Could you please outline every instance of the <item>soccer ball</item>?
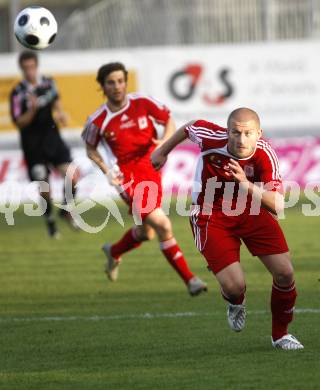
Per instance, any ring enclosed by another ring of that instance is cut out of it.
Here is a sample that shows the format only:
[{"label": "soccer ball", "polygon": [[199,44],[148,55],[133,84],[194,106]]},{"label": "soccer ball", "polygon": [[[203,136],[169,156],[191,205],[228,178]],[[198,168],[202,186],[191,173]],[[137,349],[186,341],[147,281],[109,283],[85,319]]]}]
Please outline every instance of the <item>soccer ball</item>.
[{"label": "soccer ball", "polygon": [[14,25],[14,32],[17,39],[22,45],[28,48],[36,50],[46,49],[55,39],[58,27],[55,19],[52,13],[45,8],[37,6],[31,6],[22,10],[17,16]]}]

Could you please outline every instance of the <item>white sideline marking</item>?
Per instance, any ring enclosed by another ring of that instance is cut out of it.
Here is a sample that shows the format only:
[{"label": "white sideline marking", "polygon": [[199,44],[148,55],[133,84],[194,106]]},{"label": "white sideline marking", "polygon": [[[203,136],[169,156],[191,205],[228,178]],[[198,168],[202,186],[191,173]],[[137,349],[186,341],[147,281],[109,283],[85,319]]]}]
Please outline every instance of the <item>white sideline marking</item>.
[{"label": "white sideline marking", "polygon": [[[0,317],[0,323],[17,322],[53,322],[76,321],[111,321],[116,320],[139,319],[147,319],[168,318],[201,317],[208,317],[219,316],[223,313],[220,311],[218,312],[184,312],[162,313],[148,313],[121,315],[99,316],[70,316],[26,317]],[[307,313],[320,314],[320,309],[304,308],[300,309],[296,309],[294,313],[299,314]],[[262,315],[270,312],[264,310],[260,310],[252,311],[249,310],[246,312],[250,315]]]}]

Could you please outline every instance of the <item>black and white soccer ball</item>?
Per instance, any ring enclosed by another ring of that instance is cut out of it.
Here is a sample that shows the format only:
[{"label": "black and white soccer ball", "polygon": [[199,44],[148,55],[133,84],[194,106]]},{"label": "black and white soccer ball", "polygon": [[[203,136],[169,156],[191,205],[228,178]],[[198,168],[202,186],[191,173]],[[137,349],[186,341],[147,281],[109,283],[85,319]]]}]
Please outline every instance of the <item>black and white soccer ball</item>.
[{"label": "black and white soccer ball", "polygon": [[55,39],[58,28],[55,18],[51,12],[45,8],[38,6],[31,6],[22,10],[17,16],[14,25],[14,32],[17,39],[22,45],[30,49],[39,50],[47,48]]}]

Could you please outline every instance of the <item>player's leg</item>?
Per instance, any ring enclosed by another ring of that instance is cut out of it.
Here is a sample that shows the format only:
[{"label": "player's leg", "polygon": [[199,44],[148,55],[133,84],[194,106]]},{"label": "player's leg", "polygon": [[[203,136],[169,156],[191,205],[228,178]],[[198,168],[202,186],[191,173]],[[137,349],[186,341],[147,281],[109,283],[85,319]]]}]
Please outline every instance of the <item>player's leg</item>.
[{"label": "player's leg", "polygon": [[158,237],[160,244],[160,248],[163,254],[169,263],[180,276],[187,285],[189,293],[193,296],[207,290],[207,285],[199,278],[193,274],[189,268],[183,253],[174,236],[170,219],[165,214],[161,208],[157,208],[144,218],[144,225],[149,225],[154,229]]},{"label": "player's leg", "polygon": [[[63,195],[62,206],[67,206],[70,202],[74,200],[76,196],[76,185],[79,179],[79,173],[77,169],[69,162],[66,162],[56,165],[56,168],[64,179],[63,190]],[[60,209],[59,216],[65,220],[73,229],[78,230],[79,228],[76,222],[72,217],[69,211],[64,209]],[[67,160],[70,158],[64,158]]]},{"label": "player's leg", "polygon": [[121,256],[125,253],[137,248],[141,245],[143,241],[153,240],[155,234],[154,230],[150,226],[146,225],[134,226],[127,231],[118,241],[113,244],[105,243],[102,248],[107,258],[105,265],[105,271],[108,277],[112,282],[118,279],[119,264],[122,260]]},{"label": "player's leg", "polygon": [[227,317],[229,325],[231,329],[237,332],[241,331],[245,325],[246,314],[245,303],[245,293],[246,287],[245,280],[242,268],[239,262],[237,261],[227,266],[220,271],[215,275],[220,285],[222,297],[229,302],[227,312]]},{"label": "player's leg", "polygon": [[272,326],[272,340],[274,346],[284,349],[299,349],[303,348],[301,343],[288,333],[288,325],[292,322],[295,303],[297,295],[295,286],[293,266],[292,265],[289,252],[284,253],[259,256],[260,259],[272,275],[273,279],[271,298]]},{"label": "player's leg", "polygon": [[232,233],[232,228],[234,223],[233,219],[226,218],[221,211],[217,210],[213,211],[211,216],[201,214],[200,209],[195,207],[191,213],[190,222],[195,242],[197,248],[205,258],[208,264],[208,268],[214,273],[220,285],[221,293],[222,297],[228,302],[227,315],[228,322],[232,330],[239,331],[244,328],[246,315],[245,304],[245,281],[243,272],[239,262],[240,258],[240,239]]},{"label": "player's leg", "polygon": [[32,163],[27,161],[28,172],[31,181],[35,181],[39,182],[39,191],[40,195],[46,202],[44,211],[44,215],[46,223],[49,236],[51,238],[57,239],[61,237],[57,229],[53,212],[53,207],[52,203],[48,177],[48,171],[47,166],[43,163]]},{"label": "player's leg", "polygon": [[245,291],[246,289],[245,280],[242,268],[239,262],[237,261],[229,265],[224,268],[215,275],[220,285],[222,297],[226,300],[232,304],[242,304],[245,298]]},{"label": "player's leg", "polygon": [[[127,231],[124,234],[118,241],[112,244],[107,242],[101,247],[106,256],[107,260],[105,264],[105,271],[108,277],[111,281],[115,281],[118,277],[119,265],[121,261],[121,256],[125,253],[137,248],[141,245],[143,241],[151,240],[155,234],[153,230],[150,226],[142,224],[142,225],[132,227]],[[132,185],[128,184],[130,185],[125,185],[126,189],[122,196],[121,196],[124,201],[129,207],[129,213],[132,214],[132,203],[133,199],[132,195],[133,191]],[[130,183],[131,179],[129,174],[125,181],[126,183]]]},{"label": "player's leg", "polygon": [[288,326],[293,318],[293,312],[297,294],[295,286],[293,269],[287,244],[281,228],[277,220],[269,213],[262,208],[259,215],[250,215],[247,220],[247,226],[242,227],[243,231],[241,233],[245,235],[244,241],[252,254],[258,256],[269,271],[273,277],[273,282],[271,296],[272,326],[272,342],[274,346],[284,349],[299,349],[304,347],[292,336],[288,334]]},{"label": "player's leg", "polygon": [[[63,194],[62,205],[65,206],[75,198],[76,194],[76,185],[79,178],[79,173],[75,166],[72,164],[72,160],[71,153],[69,148],[63,140],[58,132],[56,133],[52,133],[50,137],[46,140],[50,145],[50,152],[47,152],[46,160],[51,163],[59,172],[64,180],[63,187]],[[63,219],[74,229],[78,230],[78,225],[67,210],[61,208],[58,215]]]}]

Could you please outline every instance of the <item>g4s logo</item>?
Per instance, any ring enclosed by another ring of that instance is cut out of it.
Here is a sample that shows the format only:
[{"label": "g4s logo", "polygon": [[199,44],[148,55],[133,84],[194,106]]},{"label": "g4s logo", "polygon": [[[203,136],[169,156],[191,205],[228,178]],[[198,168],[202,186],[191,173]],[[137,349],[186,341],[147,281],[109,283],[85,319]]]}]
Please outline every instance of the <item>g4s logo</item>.
[{"label": "g4s logo", "polygon": [[[202,66],[197,64],[191,64],[180,70],[173,73],[169,80],[169,89],[171,94],[178,100],[182,101],[186,101],[194,96],[198,85],[204,70]],[[218,77],[221,83],[224,87],[224,91],[219,94],[214,94],[212,95],[206,92],[201,96],[204,102],[209,105],[219,105],[225,102],[225,100],[231,97],[234,92],[234,88],[229,80],[230,68],[222,68],[218,73]],[[182,78],[186,78],[188,80],[186,84],[187,85],[184,90],[179,90],[177,84]]]}]

